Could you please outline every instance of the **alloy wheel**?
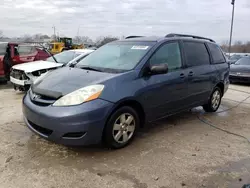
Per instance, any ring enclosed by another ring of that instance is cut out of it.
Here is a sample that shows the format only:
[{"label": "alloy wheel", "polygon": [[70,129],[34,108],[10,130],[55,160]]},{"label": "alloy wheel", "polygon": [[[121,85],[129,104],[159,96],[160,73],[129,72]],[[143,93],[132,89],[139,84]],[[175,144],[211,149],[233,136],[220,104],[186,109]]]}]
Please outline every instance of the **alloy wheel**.
[{"label": "alloy wheel", "polygon": [[216,89],[212,96],[211,102],[212,106],[213,109],[217,109],[220,103],[221,97],[221,95],[219,91],[217,90]]},{"label": "alloy wheel", "polygon": [[130,140],[134,133],[136,125],[135,124],[135,118],[129,113],[123,113],[117,118],[113,126],[113,137],[115,141],[121,144],[128,142]]}]

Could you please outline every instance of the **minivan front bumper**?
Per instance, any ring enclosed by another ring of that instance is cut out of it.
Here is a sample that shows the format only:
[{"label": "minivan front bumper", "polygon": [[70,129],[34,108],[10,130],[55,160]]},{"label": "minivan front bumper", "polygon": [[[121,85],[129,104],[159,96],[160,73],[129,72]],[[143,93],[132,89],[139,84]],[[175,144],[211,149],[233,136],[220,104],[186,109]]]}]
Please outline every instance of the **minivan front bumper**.
[{"label": "minivan front bumper", "polygon": [[28,94],[26,94],[23,99],[23,108],[24,120],[27,126],[34,132],[44,138],[53,142],[65,145],[88,145],[97,144],[101,142],[102,138],[102,133],[106,122],[110,112],[114,104],[107,101],[101,99],[97,99],[80,105],[71,106],[67,107],[55,107],[51,105],[47,106],[40,106],[32,102]]}]

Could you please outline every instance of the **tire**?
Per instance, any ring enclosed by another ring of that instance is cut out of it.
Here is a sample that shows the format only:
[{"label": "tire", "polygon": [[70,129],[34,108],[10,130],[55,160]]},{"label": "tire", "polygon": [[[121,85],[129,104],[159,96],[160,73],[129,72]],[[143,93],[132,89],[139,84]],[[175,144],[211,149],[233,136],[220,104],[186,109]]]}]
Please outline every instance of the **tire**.
[{"label": "tire", "polygon": [[9,82],[6,80],[2,80],[1,82],[0,80],[0,85],[5,85]]},{"label": "tire", "polygon": [[220,88],[219,87],[215,87],[215,88],[212,93],[207,104],[203,105],[203,109],[207,112],[216,112],[218,109],[221,103],[222,93]]},{"label": "tire", "polygon": [[111,116],[108,121],[105,127],[103,134],[104,141],[106,146],[109,148],[115,149],[119,149],[124,147],[128,145],[132,141],[136,134],[138,128],[140,124],[140,121],[138,113],[132,108],[128,106],[123,106],[115,111]]}]

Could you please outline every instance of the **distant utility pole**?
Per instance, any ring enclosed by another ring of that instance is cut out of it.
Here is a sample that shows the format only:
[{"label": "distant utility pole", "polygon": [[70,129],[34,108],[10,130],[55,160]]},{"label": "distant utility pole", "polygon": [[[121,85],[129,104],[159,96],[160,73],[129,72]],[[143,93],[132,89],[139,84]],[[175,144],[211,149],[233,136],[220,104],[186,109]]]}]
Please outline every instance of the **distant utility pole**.
[{"label": "distant utility pole", "polygon": [[54,36],[56,39],[56,30],[55,26],[52,27],[54,31]]},{"label": "distant utility pole", "polygon": [[80,26],[79,24],[77,32],[77,36],[79,36]]},{"label": "distant utility pole", "polygon": [[80,43],[80,40],[79,33],[81,25],[78,26],[77,35],[76,34],[77,38],[77,43]]},{"label": "distant utility pole", "polygon": [[230,36],[229,47],[229,58],[231,54],[232,37],[233,31],[234,17],[235,4],[235,0],[232,0],[231,4],[233,5],[232,13],[231,24]]}]

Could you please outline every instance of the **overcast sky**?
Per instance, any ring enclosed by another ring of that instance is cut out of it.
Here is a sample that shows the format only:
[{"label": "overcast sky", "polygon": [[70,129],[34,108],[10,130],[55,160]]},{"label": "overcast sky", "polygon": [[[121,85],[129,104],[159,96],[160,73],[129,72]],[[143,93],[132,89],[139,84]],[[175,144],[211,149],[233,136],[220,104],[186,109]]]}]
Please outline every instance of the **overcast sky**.
[{"label": "overcast sky", "polygon": [[[0,21],[0,28],[4,33],[5,36],[16,36],[39,33],[47,34],[51,36],[53,32],[52,26],[55,25],[56,31],[70,37],[77,35],[78,27],[80,35],[88,36],[94,39],[98,36],[115,35],[113,36],[142,35],[164,35],[171,32],[186,33],[205,36],[213,38],[218,41],[228,40],[229,34],[232,7],[231,0],[1,0],[0,9],[1,14]],[[234,40],[250,40],[250,0],[236,0]]]}]

